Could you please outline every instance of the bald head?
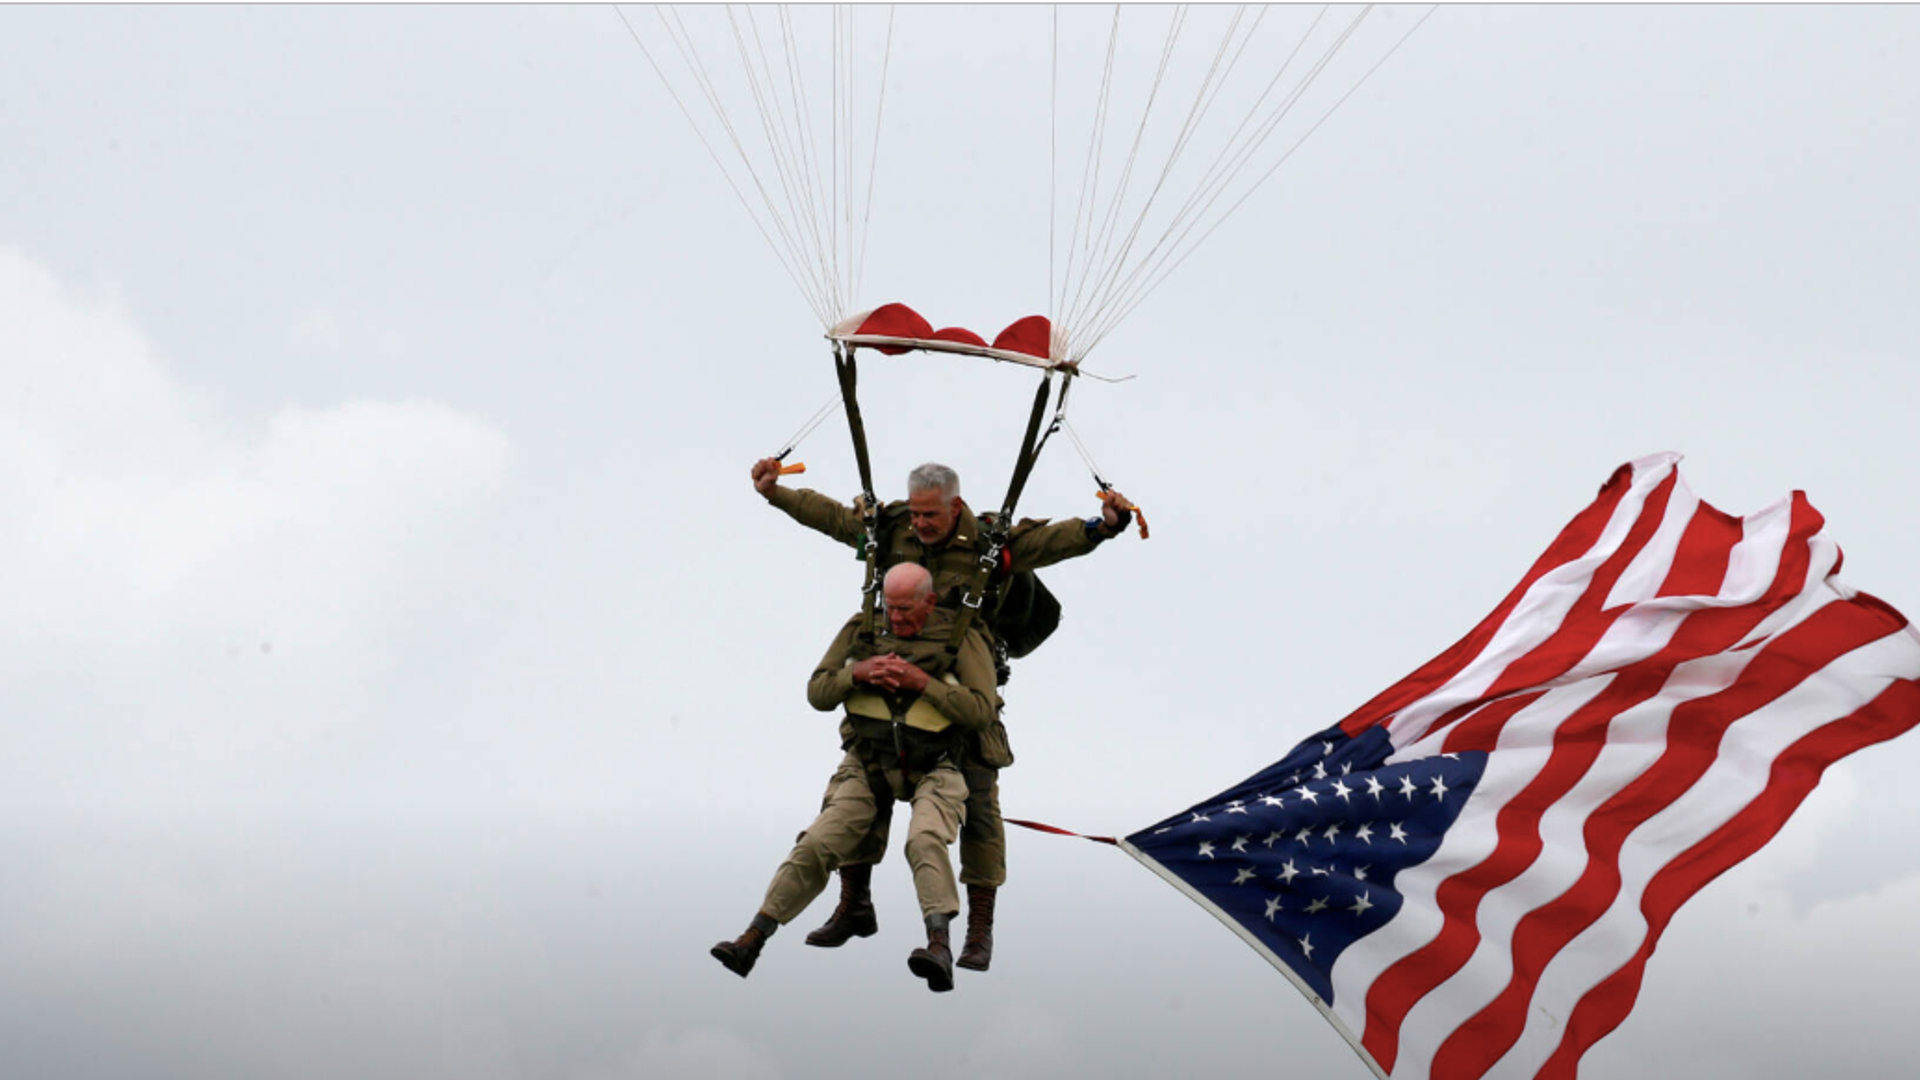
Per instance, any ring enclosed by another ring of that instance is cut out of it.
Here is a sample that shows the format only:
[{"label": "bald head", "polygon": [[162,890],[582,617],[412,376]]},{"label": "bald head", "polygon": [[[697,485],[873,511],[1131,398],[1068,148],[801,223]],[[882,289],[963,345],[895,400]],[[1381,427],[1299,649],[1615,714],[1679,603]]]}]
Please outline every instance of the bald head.
[{"label": "bald head", "polygon": [[888,571],[883,581],[889,627],[894,636],[910,639],[920,632],[934,611],[937,601],[934,594],[931,574],[922,566],[912,563],[901,563]]},{"label": "bald head", "polygon": [[932,578],[929,571],[916,563],[902,563],[895,566],[886,573],[883,583],[883,591],[889,606],[908,606],[929,596],[932,590]]}]

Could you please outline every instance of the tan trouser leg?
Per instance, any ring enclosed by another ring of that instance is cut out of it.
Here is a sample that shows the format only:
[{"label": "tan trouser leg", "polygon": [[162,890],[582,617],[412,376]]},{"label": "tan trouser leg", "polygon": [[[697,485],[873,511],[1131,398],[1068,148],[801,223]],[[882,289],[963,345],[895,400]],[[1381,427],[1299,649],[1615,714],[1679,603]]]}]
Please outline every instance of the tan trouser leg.
[{"label": "tan trouser leg", "polygon": [[969,790],[966,806],[966,819],[960,835],[960,882],[968,885],[1001,886],[1006,879],[1006,836],[998,799],[997,769],[969,762],[962,772]]},{"label": "tan trouser leg", "polygon": [[834,869],[853,858],[875,817],[875,800],[860,760],[850,753],[846,755],[830,780],[819,815],[800,837],[787,858],[775,872],[760,910],[784,925],[802,912],[825,888]]},{"label": "tan trouser leg", "polygon": [[923,915],[956,914],[960,911],[959,893],[948,850],[958,835],[965,813],[968,791],[963,775],[952,764],[943,762],[919,781],[914,790],[911,818],[907,832],[906,851]]}]

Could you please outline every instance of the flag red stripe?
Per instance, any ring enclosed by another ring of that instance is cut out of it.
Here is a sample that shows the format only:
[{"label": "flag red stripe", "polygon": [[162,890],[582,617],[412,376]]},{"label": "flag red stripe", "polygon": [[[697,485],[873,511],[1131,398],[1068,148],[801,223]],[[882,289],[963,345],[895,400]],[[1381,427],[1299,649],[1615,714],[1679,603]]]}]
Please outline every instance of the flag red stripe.
[{"label": "flag red stripe", "polygon": [[1572,1012],[1558,1048],[1537,1074],[1537,1080],[1575,1080],[1578,1061],[1588,1047],[1619,1025],[1634,1004],[1647,960],[1676,909],[1709,882],[1759,849],[1777,833],[1831,764],[1863,748],[1903,734],[1920,722],[1920,682],[1898,679],[1859,711],[1821,727],[1797,742],[1774,761],[1766,789],[1739,814],[1663,868],[1648,885],[1641,907],[1649,928],[1645,940],[1628,964],[1586,994]]},{"label": "flag red stripe", "polygon": [[1833,604],[1768,644],[1736,683],[1714,694],[1679,704],[1668,723],[1668,746],[1652,767],[1596,809],[1583,830],[1589,858],[1583,876],[1563,895],[1526,914],[1515,928],[1512,945],[1513,973],[1501,995],[1448,1037],[1435,1058],[1434,1075],[1478,1077],[1500,1059],[1523,1034],[1533,989],[1551,958],[1610,909],[1622,884],[1618,857],[1627,837],[1645,821],[1674,803],[1703,776],[1716,758],[1725,732],[1738,720],[1781,697],[1808,676],[1836,658],[1885,635],[1885,623],[1862,619],[1845,605]]},{"label": "flag red stripe", "polygon": [[1479,655],[1522,598],[1543,575],[1586,554],[1599,539],[1620,502],[1631,489],[1632,465],[1621,465],[1602,486],[1595,501],[1570,522],[1498,607],[1466,636],[1406,678],[1369,700],[1340,722],[1341,730],[1355,736],[1444,685]]},{"label": "flag red stripe", "polygon": [[1744,537],[1743,520],[1700,501],[1676,552],[1672,571],[1666,578],[1656,596],[1715,595],[1724,581],[1733,549]]},{"label": "flag red stripe", "polygon": [[1495,748],[1500,731],[1513,716],[1546,695],[1547,691],[1543,689],[1526,693],[1515,694],[1486,704],[1470,717],[1452,728],[1443,740],[1442,753],[1454,753],[1468,751],[1491,751]]},{"label": "flag red stripe", "polygon": [[[1397,1059],[1400,1028],[1413,1005],[1455,974],[1470,960],[1482,939],[1476,914],[1487,893],[1514,880],[1534,863],[1545,845],[1539,828],[1543,816],[1585,777],[1605,746],[1612,718],[1658,695],[1679,662],[1727,650],[1804,587],[1809,563],[1808,542],[1819,526],[1818,514],[1802,514],[1797,500],[1782,560],[1762,601],[1733,608],[1710,608],[1694,613],[1654,656],[1622,668],[1605,689],[1562,722],[1554,732],[1549,760],[1524,788],[1495,813],[1496,846],[1485,860],[1442,881],[1434,899],[1443,916],[1441,932],[1430,942],[1389,966],[1368,988],[1366,1046],[1389,1071],[1388,1058]],[[1553,639],[1508,670],[1499,682],[1515,677],[1516,669],[1532,668],[1522,685],[1533,685],[1564,672],[1586,655],[1629,604],[1605,613],[1599,607],[1613,583],[1657,527],[1676,476],[1670,475],[1652,497],[1625,541],[1590,585]],[[1559,660],[1576,647],[1578,653],[1561,665]],[[1552,659],[1535,659],[1551,647]]]},{"label": "flag red stripe", "polygon": [[1488,700],[1540,685],[1564,674],[1589,655],[1613,624],[1632,607],[1626,604],[1607,611],[1603,605],[1620,578],[1658,530],[1679,477],[1674,470],[1649,495],[1640,514],[1619,547],[1605,561],[1553,633],[1537,647],[1508,666],[1481,698]]}]

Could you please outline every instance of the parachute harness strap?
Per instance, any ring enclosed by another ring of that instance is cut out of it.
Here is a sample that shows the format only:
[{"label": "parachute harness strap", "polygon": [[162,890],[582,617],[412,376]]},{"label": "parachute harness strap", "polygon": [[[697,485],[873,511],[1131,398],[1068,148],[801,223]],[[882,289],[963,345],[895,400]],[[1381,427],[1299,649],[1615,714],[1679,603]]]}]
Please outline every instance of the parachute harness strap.
[{"label": "parachute harness strap", "polygon": [[878,569],[878,501],[874,493],[866,437],[857,399],[857,373],[853,348],[836,342],[833,347],[834,363],[862,487],[861,511],[864,534],[863,544],[866,568],[858,642],[869,652],[875,640],[875,610],[882,584]]},{"label": "parachute harness strap", "polygon": [[938,677],[957,663],[958,654],[973,621],[982,611],[991,594],[993,582],[1001,564],[1015,507],[1040,451],[1048,438],[1062,423],[1067,392],[1071,384],[1071,371],[1067,372],[1059,389],[1054,420],[1043,436],[1041,431],[1053,375],[1049,369],[1037,389],[1015,468],[1001,510],[985,526],[981,533],[985,548],[963,593],[958,619],[939,663]]}]

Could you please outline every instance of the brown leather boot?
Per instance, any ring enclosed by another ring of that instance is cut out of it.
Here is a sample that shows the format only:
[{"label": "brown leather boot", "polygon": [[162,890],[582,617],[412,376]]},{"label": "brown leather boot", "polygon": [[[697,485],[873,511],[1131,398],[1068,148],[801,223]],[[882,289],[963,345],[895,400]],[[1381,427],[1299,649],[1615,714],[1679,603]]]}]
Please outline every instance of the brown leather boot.
[{"label": "brown leather boot", "polygon": [[957,962],[960,967],[983,972],[989,969],[993,945],[992,930],[996,892],[996,886],[971,885],[967,886],[968,925],[964,945]]},{"label": "brown leather boot", "polygon": [[844,866],[840,867],[841,894],[839,903],[827,922],[807,935],[806,944],[821,947],[839,947],[854,937],[868,937],[877,933],[877,915],[873,906],[869,889],[872,864]]},{"label": "brown leather boot", "polygon": [[950,947],[948,926],[952,913],[927,916],[928,945],[923,948],[916,949],[910,954],[908,964],[913,974],[926,980],[929,990],[936,992],[950,991],[953,987],[953,961]]},{"label": "brown leather boot", "polygon": [[721,962],[727,969],[744,978],[751,972],[766,941],[778,927],[777,921],[763,913],[756,913],[748,928],[736,940],[719,942],[710,949],[710,954]]}]

